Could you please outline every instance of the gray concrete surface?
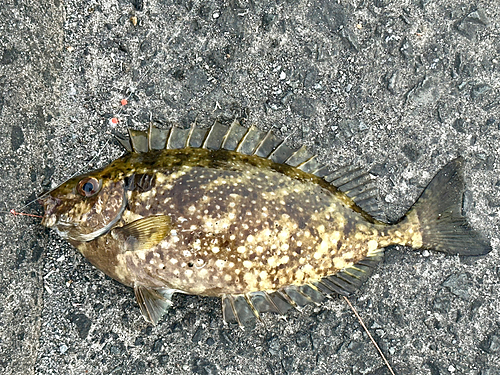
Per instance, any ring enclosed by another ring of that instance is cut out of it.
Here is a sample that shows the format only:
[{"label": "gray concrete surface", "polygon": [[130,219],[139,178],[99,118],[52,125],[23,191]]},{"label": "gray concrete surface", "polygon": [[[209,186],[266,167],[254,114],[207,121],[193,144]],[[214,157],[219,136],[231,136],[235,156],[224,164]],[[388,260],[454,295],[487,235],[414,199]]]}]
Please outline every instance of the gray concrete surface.
[{"label": "gray concrete surface", "polygon": [[[266,130],[272,129],[297,144],[307,144],[334,167],[354,163],[374,173],[388,219],[396,219],[406,211],[439,168],[458,154],[465,156],[469,203],[466,208],[474,226],[492,238],[493,252],[482,258],[461,258],[400,248],[391,249],[373,277],[351,299],[398,374],[461,374],[490,375],[500,373],[499,219],[500,215],[500,9],[494,1],[373,0],[341,1],[310,0],[270,1],[162,1],[158,0],[46,1],[5,1],[0,9],[0,147],[0,200],[3,210],[18,208],[74,173],[105,164],[122,153],[112,141],[111,131],[146,127],[151,121],[158,125],[227,122],[237,118]],[[283,318],[268,313],[265,326],[245,331],[223,325],[218,300],[193,296],[176,296],[174,309],[154,328],[143,322],[130,290],[103,276],[55,234],[42,228],[38,219],[0,214],[1,241],[0,268],[0,373],[11,374],[383,374],[389,373],[344,300],[329,300],[320,307],[308,307],[304,313],[292,312]],[[119,100],[130,95],[129,104],[122,109]],[[109,122],[114,115],[121,120],[116,127]],[[34,213],[41,208],[31,206],[23,210]]]}]

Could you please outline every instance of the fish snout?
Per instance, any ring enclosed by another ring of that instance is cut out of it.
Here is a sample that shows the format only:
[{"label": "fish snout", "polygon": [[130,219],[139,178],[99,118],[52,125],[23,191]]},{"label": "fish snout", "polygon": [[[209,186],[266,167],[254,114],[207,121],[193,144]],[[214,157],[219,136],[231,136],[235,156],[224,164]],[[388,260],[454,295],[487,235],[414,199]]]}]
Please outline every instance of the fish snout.
[{"label": "fish snout", "polygon": [[38,199],[38,203],[41,204],[44,208],[44,217],[47,217],[53,215],[56,209],[61,203],[61,199],[53,197],[51,195]]}]

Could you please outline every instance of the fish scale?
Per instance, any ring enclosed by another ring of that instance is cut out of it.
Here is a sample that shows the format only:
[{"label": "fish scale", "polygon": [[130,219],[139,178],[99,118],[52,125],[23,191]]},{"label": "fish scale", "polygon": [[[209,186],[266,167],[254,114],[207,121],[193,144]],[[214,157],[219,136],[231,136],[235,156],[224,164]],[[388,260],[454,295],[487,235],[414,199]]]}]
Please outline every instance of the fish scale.
[{"label": "fish scale", "polygon": [[117,281],[134,288],[141,312],[147,321],[156,324],[172,303],[171,298],[175,292],[221,297],[224,320],[242,325],[266,312],[284,313],[290,308],[321,302],[324,295],[335,293],[347,295],[355,291],[368,277],[382,257],[387,246],[398,244],[414,248],[433,249],[451,254],[482,255],[492,250],[488,241],[470,227],[461,213],[463,191],[462,158],[454,159],[439,172],[407,214],[396,224],[384,223],[377,209],[376,194],[371,177],[356,167],[349,166],[335,171],[320,163],[315,155],[305,148],[292,148],[273,134],[253,127],[247,129],[235,122],[229,127],[216,123],[207,130],[193,126],[189,129],[152,127],[146,132],[129,130],[129,137],[118,136],[119,140],[129,152],[106,167],[68,180],[42,200],[45,208],[43,224],[54,229],[74,246],[95,266]]},{"label": "fish scale", "polygon": [[[309,282],[327,274],[318,272],[333,269],[332,258],[326,251],[321,257],[308,254],[314,249],[321,249],[321,242],[330,241],[322,247],[333,248],[330,233],[337,233],[340,239],[341,228],[335,228],[348,214],[361,216],[348,208],[342,215],[335,192],[315,184],[311,186],[271,169],[250,166],[242,160],[238,166],[238,154],[234,153],[232,160],[227,156],[216,159],[226,159],[226,165],[219,165],[215,168],[203,167],[187,167],[171,175],[159,174],[155,181],[162,181],[154,189],[154,196],[151,191],[130,193],[129,204],[135,220],[169,211],[177,235],[163,241],[151,252],[161,252],[162,257],[157,260],[169,264],[169,273],[177,271],[182,283],[169,286],[190,293],[199,292],[205,283],[217,291],[212,293],[209,288],[202,292],[206,295],[217,295],[219,290],[234,293],[246,293],[259,290],[276,290],[284,286],[305,281],[303,268],[309,271]],[[131,254],[127,254],[135,260],[129,260],[134,266],[134,272],[139,282],[145,282],[137,277],[144,268],[150,273],[157,265],[142,262]],[[205,266],[202,270],[186,267],[187,263],[199,261]],[[217,267],[219,259],[230,261],[232,266]],[[196,243],[193,237],[197,234],[200,245],[195,253],[191,251]],[[349,242],[344,240],[344,248],[348,248]],[[306,202],[306,210],[300,206]],[[340,262],[341,258],[337,256],[335,261]],[[123,214],[129,218],[128,210]],[[167,203],[162,199],[168,196]],[[338,220],[331,214],[336,213]],[[182,253],[182,262],[178,259]],[[354,259],[347,259],[351,264]],[[324,222],[329,223],[325,229]],[[305,255],[301,257],[302,249]],[[214,283],[213,276],[218,282]]]}]

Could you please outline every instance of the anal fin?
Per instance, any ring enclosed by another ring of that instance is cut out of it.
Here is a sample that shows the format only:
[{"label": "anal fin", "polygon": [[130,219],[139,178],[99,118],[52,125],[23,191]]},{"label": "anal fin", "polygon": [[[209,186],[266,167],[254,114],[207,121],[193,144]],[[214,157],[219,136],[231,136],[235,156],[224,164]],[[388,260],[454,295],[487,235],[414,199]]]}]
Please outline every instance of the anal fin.
[{"label": "anal fin", "polygon": [[255,320],[255,318],[260,318],[257,311],[248,297],[242,294],[243,295],[226,295],[222,297],[222,306],[223,318],[226,323],[236,323],[243,328],[245,324],[251,321]]},{"label": "anal fin", "polygon": [[374,269],[380,262],[383,258],[384,253],[384,249],[378,249],[368,254],[366,258],[332,275],[326,276],[319,281],[314,285],[325,294],[337,294],[347,296],[356,291],[368,278],[372,274]]},{"label": "anal fin", "polygon": [[149,323],[156,325],[161,318],[172,305],[171,299],[175,290],[171,289],[151,289],[137,284],[134,288],[136,299],[145,320]]},{"label": "anal fin", "polygon": [[324,298],[319,289],[313,285],[291,285],[274,292],[257,291],[246,294],[236,295],[224,295],[222,298],[222,310],[225,323],[236,323],[242,328],[247,324],[257,319],[261,321],[261,313],[271,312],[283,315],[293,307],[301,312],[301,307],[311,303],[319,304]]},{"label": "anal fin", "polygon": [[322,301],[323,297],[308,285],[302,285],[300,286],[292,285],[284,288],[283,287],[283,291],[288,297],[296,306],[301,307],[306,305],[310,303],[318,303]]}]

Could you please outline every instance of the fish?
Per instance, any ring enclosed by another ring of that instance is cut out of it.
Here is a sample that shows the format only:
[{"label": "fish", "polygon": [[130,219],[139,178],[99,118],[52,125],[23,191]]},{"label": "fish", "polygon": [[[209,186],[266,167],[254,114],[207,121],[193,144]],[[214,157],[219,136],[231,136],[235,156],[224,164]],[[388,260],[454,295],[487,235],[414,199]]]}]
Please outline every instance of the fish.
[{"label": "fish", "polygon": [[217,123],[206,129],[194,125],[186,129],[174,126],[164,129],[152,126],[146,131],[128,129],[128,136],[116,135],[127,152],[107,166],[69,179],[40,199],[44,209],[42,223],[71,244],[92,264],[113,279],[133,289],[142,315],[148,323],[156,325],[172,305],[172,297],[175,293],[219,297],[222,302],[222,315],[225,322],[243,325],[262,319],[263,314],[269,312],[284,314],[291,308],[299,309],[308,304],[320,304],[327,296],[352,294],[366,281],[383,258],[385,249],[395,244],[415,249],[429,249],[452,255],[479,256],[491,251],[490,241],[470,225],[462,211],[465,186],[463,175],[464,157],[459,157],[446,164],[431,181],[414,204],[401,219],[393,223],[384,220],[379,207],[373,176],[353,166],[335,169],[318,161],[318,157],[306,147],[294,148],[270,131],[266,133],[255,126],[247,128],[236,121],[229,126]]}]

